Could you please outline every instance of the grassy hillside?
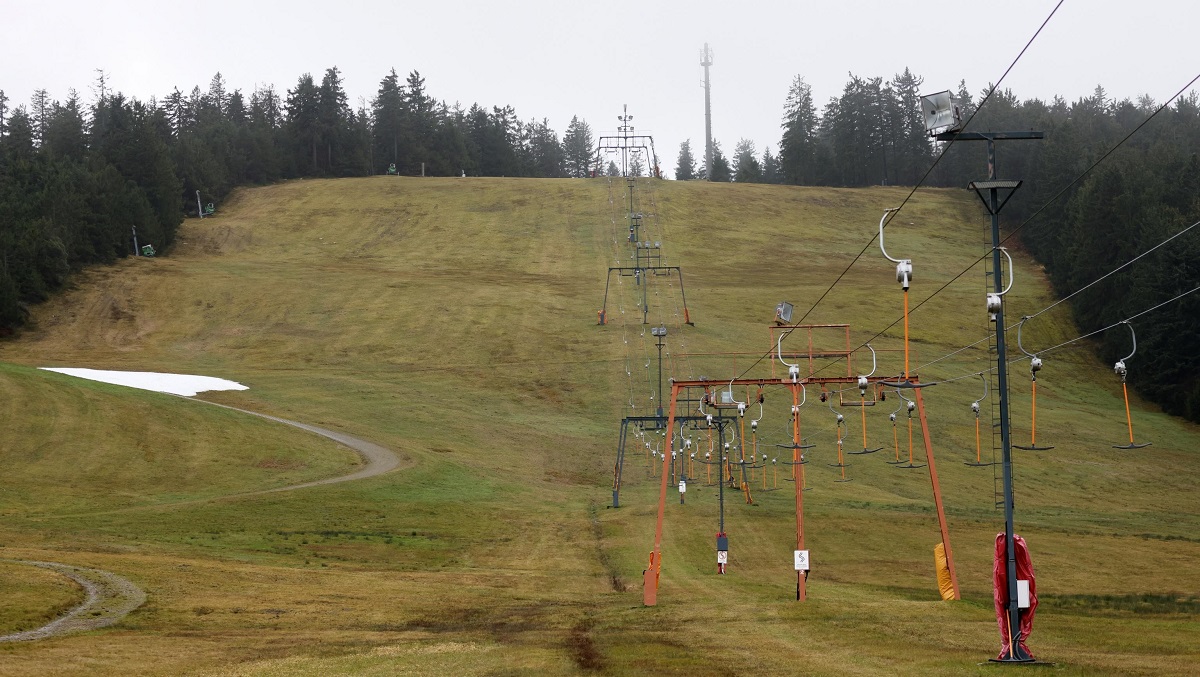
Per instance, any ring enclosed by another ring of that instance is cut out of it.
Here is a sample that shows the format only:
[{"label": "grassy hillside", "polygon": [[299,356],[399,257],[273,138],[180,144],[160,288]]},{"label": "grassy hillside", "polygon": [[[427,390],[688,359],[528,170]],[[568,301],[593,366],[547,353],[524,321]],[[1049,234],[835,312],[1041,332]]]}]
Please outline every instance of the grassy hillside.
[{"label": "grassy hillside", "polygon": [[[791,491],[755,492],[756,505],[726,496],[733,557],[730,576],[712,576],[715,488],[693,485],[685,507],[670,495],[660,606],[641,608],[640,575],[652,542],[657,487],[642,454],[630,453],[620,510],[607,509],[618,421],[650,407],[654,342],[643,335],[636,287],[613,279],[607,326],[596,326],[608,266],[626,262],[623,181],[378,178],[292,182],[238,193],[218,218],[186,223],[171,258],[131,260],[81,275],[73,291],[37,310],[30,330],[0,346],[6,402],[0,413],[5,431],[0,557],[48,559],[112,570],[147,589],[149,603],[111,630],[1,649],[1,673],[94,672],[279,674],[760,672],[962,674],[999,649],[990,596],[991,541],[1003,522],[993,506],[993,471],[961,464],[975,455],[970,401],[980,396],[979,379],[966,379],[925,391],[964,601],[938,603],[931,554],[939,535],[924,471],[897,471],[879,455],[854,457],[851,483],[833,484],[831,411],[806,407],[806,431],[818,444],[808,469],[807,532],[816,567],[805,604],[791,602]],[[1068,673],[1187,674],[1200,652],[1195,580],[1200,571],[1196,430],[1135,403],[1135,427],[1155,445],[1134,453],[1110,449],[1125,435],[1119,383],[1082,348],[1048,355],[1039,381],[1038,438],[1056,450],[1018,456],[1018,528],[1031,545],[1042,602],[1030,647]],[[693,327],[681,326],[675,281],[651,280],[650,321],[668,323],[667,373],[718,380],[742,373],[771,343],[766,326],[779,299],[806,310],[869,240],[882,210],[901,201],[901,189],[845,190],[655,182],[638,186],[639,209],[652,213],[644,235],[663,242],[668,264],[683,266]],[[272,495],[193,501],[335,472],[354,458],[331,443],[224,410],[30,370],[48,365],[202,373],[237,380],[251,388],[205,398],[345,431],[405,453],[414,465],[380,478]],[[969,194],[924,190],[887,233],[890,253],[915,259],[914,304],[984,253],[982,219]],[[805,322],[852,324],[854,346],[895,321],[901,302],[892,267],[871,248]],[[913,314],[914,365],[924,364],[986,335],[981,269]],[[1035,312],[1052,301],[1040,272],[1020,258],[1009,315]],[[1025,345],[1045,347],[1076,335],[1064,314],[1050,313],[1026,328]],[[927,381],[979,370],[987,352],[972,349],[920,371]],[[1020,364],[1013,370],[1016,441],[1029,437],[1029,379]],[[883,373],[897,373],[900,330],[876,340]],[[871,439],[891,445],[887,405],[869,410]],[[763,423],[763,444],[780,442],[778,409]],[[846,409],[852,450],[859,412]],[[211,462],[225,449],[238,450],[235,463]],[[186,483],[169,473],[186,462]]]}]

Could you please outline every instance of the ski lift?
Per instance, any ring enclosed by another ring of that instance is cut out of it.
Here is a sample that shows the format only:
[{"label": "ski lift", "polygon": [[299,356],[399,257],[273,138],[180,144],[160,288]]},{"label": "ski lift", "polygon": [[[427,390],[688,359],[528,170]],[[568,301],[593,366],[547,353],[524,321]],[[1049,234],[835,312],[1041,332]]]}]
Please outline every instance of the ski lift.
[{"label": "ski lift", "polygon": [[872,357],[872,369],[870,373],[866,375],[859,375],[857,379],[857,384],[860,391],[860,408],[862,429],[863,447],[861,451],[854,451],[848,452],[849,454],[860,455],[874,453],[882,449],[884,447],[869,448],[868,444],[866,420],[866,404],[865,395],[869,387],[869,377],[874,375],[877,365],[876,354],[872,346],[869,343],[865,346],[871,351]]},{"label": "ski lift", "polygon": [[[760,400],[760,410],[759,417],[751,420],[752,457],[756,459],[757,457],[757,427],[763,415],[763,410],[762,403]],[[763,488],[767,489],[765,479],[766,473],[765,468],[764,471],[764,484]],[[766,456],[764,455],[764,468]]]},{"label": "ski lift", "polygon": [[911,259],[897,259],[890,256],[886,251],[884,244],[884,227],[889,215],[899,210],[899,208],[892,208],[884,211],[879,223],[879,243],[881,252],[885,258],[896,264],[896,280],[901,285],[903,293],[904,349],[904,369],[898,382],[885,384],[889,387],[904,388],[922,387],[922,384],[917,384],[912,381],[909,369],[909,325],[908,321],[909,309],[909,290],[913,274],[913,268]]},{"label": "ski lift", "polygon": [[1005,255],[1008,260],[1009,281],[1007,287],[999,293],[993,292],[988,293],[986,297],[986,307],[990,321],[995,322],[998,314],[1002,307],[1002,297],[1007,294],[1013,285],[1014,280],[1013,263],[1011,256],[1003,246],[998,248]]},{"label": "ski lift", "polygon": [[[902,403],[897,409],[889,414],[889,419],[893,427],[893,434],[895,454],[895,460],[886,462],[894,466],[905,463],[900,457],[900,451],[898,443],[898,433],[896,421],[898,413],[905,407]],[[903,399],[901,392],[897,388],[896,393]]]},{"label": "ski lift", "polygon": [[781,347],[781,342],[783,337],[783,333],[782,331],[777,339],[777,349],[776,353],[777,357],[782,364],[788,367],[790,381],[794,384],[799,383],[799,363],[793,364],[787,362],[782,358]]},{"label": "ski lift", "polygon": [[1114,368],[1114,373],[1121,378],[1129,436],[1129,445],[1113,445],[1113,448],[1122,449],[1135,449],[1150,446],[1151,443],[1135,443],[1134,440],[1126,380],[1127,370],[1125,362],[1133,357],[1136,352],[1136,335],[1131,323],[1125,320],[1120,323],[1129,327],[1131,333],[1132,349],[1129,355],[1115,363]]},{"label": "ski lift", "polygon": [[1054,449],[1053,445],[1039,447],[1036,443],[1036,412],[1037,372],[1042,369],[1043,362],[1036,354],[1032,354],[1024,349],[1021,340],[1023,325],[1031,316],[1024,316],[1018,326],[1018,347],[1024,354],[1030,358],[1031,390],[1031,442],[1029,446],[1011,445],[1017,449],[1038,451]]},{"label": "ski lift", "polygon": [[897,389],[897,394],[906,402],[905,407],[907,411],[908,447],[908,460],[906,464],[900,465],[893,464],[896,468],[905,469],[914,469],[926,466],[923,464],[915,464],[913,461],[913,432],[912,415],[916,407],[916,402],[905,397],[900,389]]},{"label": "ski lift", "polygon": [[843,447],[842,425],[844,421],[844,416],[840,413],[834,410],[832,406],[832,399],[823,392],[822,397],[826,402],[831,412],[835,414],[836,418],[837,442],[836,440],[838,454],[837,463],[827,465],[840,468],[841,478],[834,482],[847,482],[852,480],[845,477],[845,469],[849,464],[844,463]]},{"label": "ski lift", "polygon": [[[800,409],[806,402],[806,385],[799,382],[801,397],[799,403],[794,403],[791,408],[793,429],[793,439],[792,444],[777,444],[778,447],[792,450],[793,460],[778,461],[781,465],[791,466],[791,478],[784,478],[788,481],[795,482],[799,478],[803,481],[804,473],[796,467],[808,463],[804,456],[803,450],[814,447],[814,444],[805,444],[800,432]],[[802,490],[806,491],[810,489],[802,486]]]},{"label": "ski lift", "polygon": [[[721,392],[721,405],[726,406],[736,406],[738,414],[739,433],[734,435],[740,434],[740,439],[734,437],[738,444],[738,464],[741,471],[740,489],[744,493],[747,505],[753,503],[747,476],[745,441],[745,415],[747,402],[737,400],[732,390],[733,379],[731,380],[727,390]],[[754,452],[752,449],[751,465],[753,465]],[[752,431],[756,428],[753,424]],[[732,467],[731,470],[731,481],[732,479]]]},{"label": "ski lift", "polygon": [[987,397],[989,391],[987,377],[981,373],[980,376],[983,381],[984,387],[983,395],[978,399],[972,402],[971,407],[974,415],[975,421],[976,461],[974,463],[967,461],[965,465],[976,467],[982,467],[994,465],[994,463],[982,463],[981,458],[980,427],[980,402]]}]

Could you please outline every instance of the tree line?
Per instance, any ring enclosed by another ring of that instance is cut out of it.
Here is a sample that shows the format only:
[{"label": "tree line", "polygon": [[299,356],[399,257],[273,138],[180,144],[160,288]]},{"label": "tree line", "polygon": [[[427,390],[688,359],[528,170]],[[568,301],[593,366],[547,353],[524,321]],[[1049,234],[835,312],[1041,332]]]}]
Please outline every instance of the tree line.
[{"label": "tree line", "polygon": [[[112,261],[132,252],[132,231],[162,250],[170,247],[184,215],[195,208],[196,195],[217,203],[235,187],[293,178],[399,174],[570,177],[620,173],[614,162],[601,170],[590,126],[575,116],[560,138],[545,119],[522,121],[511,106],[451,105],[433,98],[416,70],[403,79],[392,69],[381,79],[375,97],[351,107],[338,69],[332,66],[319,79],[306,72],[283,94],[270,85],[231,91],[219,72],[208,84],[143,102],[110,90],[101,72],[89,105],[73,90],[61,101],[38,89],[27,104],[15,104],[0,90],[0,330],[22,324],[29,307],[63,285],[72,269]],[[1148,98],[1114,100],[1101,88],[1081,100],[1020,100],[1008,89],[975,97],[959,82],[955,98],[975,130],[1044,130],[1045,141],[999,144],[999,176],[1026,181],[1003,213],[1009,228],[1031,219],[1020,231],[1021,243],[1043,264],[1059,294],[1071,292],[1200,217],[1200,103],[1194,93],[1171,104],[1084,179],[1071,184],[1089,166],[1150,116],[1157,106]],[[790,84],[785,99],[777,155],[741,138],[728,158],[715,142],[711,180],[833,186],[912,185],[925,176],[925,185],[959,187],[986,176],[982,143],[937,146],[925,132],[918,102],[923,80],[907,69],[887,80],[855,76],[818,111],[810,86],[799,75]],[[1200,421],[1200,298],[1190,297],[1150,315],[1138,327],[1140,369],[1131,364],[1130,382],[1169,412]],[[1200,243],[1190,235],[1160,254],[1071,299],[1080,328],[1089,332],[1182,292],[1200,278]],[[676,167],[677,180],[706,176],[706,168],[685,140]],[[1123,356],[1127,336],[1108,331],[1099,347],[1106,360]],[[644,161],[635,155],[630,171],[645,173]]]},{"label": "tree line", "polygon": [[[1045,140],[997,143],[997,176],[1025,181],[1001,214],[1009,233],[1018,228],[1019,243],[1044,266],[1058,295],[1069,295],[1200,219],[1200,99],[1194,91],[1162,109],[1151,97],[1114,99],[1100,86],[1089,96],[1070,102],[1062,98],[1020,100],[1009,90],[985,89],[975,98],[961,81],[953,95],[972,131],[1045,131]],[[752,141],[740,140],[729,164],[715,146],[712,180],[823,186],[914,185],[925,176],[924,185],[962,188],[971,180],[987,179],[985,145],[977,142],[937,143],[927,135],[918,103],[923,80],[907,69],[888,80],[851,75],[840,96],[831,98],[818,113],[810,86],[799,75],[792,81],[785,100],[777,155],[755,153]],[[1169,413],[1200,422],[1200,292],[1134,320],[1138,353],[1129,366],[1129,382]],[[1079,330],[1088,334],[1194,289],[1200,282],[1200,231],[1200,226],[1161,250],[1070,299]],[[1095,346],[1101,358],[1112,364],[1132,349],[1129,331],[1120,326],[1098,337]],[[689,141],[681,145],[676,178],[703,177],[703,168],[697,169]],[[1120,147],[1085,176],[1084,172],[1120,143]]]},{"label": "tree line", "polygon": [[283,94],[270,84],[247,93],[229,87],[218,72],[203,90],[200,86],[141,101],[111,90],[102,71],[95,81],[90,105],[73,89],[64,100],[54,100],[44,88],[34,92],[28,104],[14,102],[0,89],[0,332],[22,325],[30,307],[64,284],[71,270],[93,263],[108,263],[133,252],[133,229],[141,242],[168,249],[185,214],[198,212],[197,198],[218,203],[236,186],[269,183],[287,178],[359,176],[389,172],[408,175],[459,176],[584,177],[595,171],[595,147],[589,124],[575,116],[561,138],[545,119],[522,121],[511,106],[450,105],[431,96],[416,70],[402,80],[393,68],[381,80],[375,97],[352,108],[344,89],[341,71],[331,66],[319,79],[306,72]]}]

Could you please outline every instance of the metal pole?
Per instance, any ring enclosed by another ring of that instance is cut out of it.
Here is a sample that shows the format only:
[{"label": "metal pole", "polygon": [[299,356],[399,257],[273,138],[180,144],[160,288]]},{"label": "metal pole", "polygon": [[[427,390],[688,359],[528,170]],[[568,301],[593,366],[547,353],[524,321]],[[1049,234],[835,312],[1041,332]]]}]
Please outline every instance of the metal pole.
[{"label": "metal pole", "polygon": [[[1011,440],[1007,374],[1007,359],[1004,308],[1004,288],[999,221],[999,212],[1019,186],[1020,181],[998,181],[995,145],[996,140],[1035,140],[1044,138],[1044,133],[1039,131],[1003,132],[961,132],[953,131],[936,135],[938,141],[986,140],[987,146],[988,181],[983,185],[971,184],[987,208],[991,217],[993,294],[1000,302],[995,304],[995,329],[997,352],[997,382],[999,402],[1005,520],[1005,538],[1008,605],[1008,619],[1010,647],[999,662],[1028,662],[1033,660],[1020,646],[1020,638],[1015,635],[1020,632],[1014,540],[1014,504],[1011,456]],[[1003,202],[998,198],[1001,188],[1010,191]],[[985,198],[983,188],[988,190]],[[989,313],[993,304],[989,302]]]},{"label": "metal pole", "polygon": [[[792,471],[795,488],[796,530],[796,550],[805,550],[805,544],[803,524],[803,485],[804,481],[800,453],[801,439],[799,425],[799,385],[794,383],[791,387],[793,398],[793,460]],[[797,579],[796,596],[797,601],[804,601],[806,597],[806,579],[803,571],[796,570]]]},{"label": "metal pole", "polygon": [[197,188],[196,192],[196,196],[198,209],[198,216],[202,219],[204,215],[204,212],[200,196],[200,192]]},{"label": "metal pole", "polygon": [[614,471],[613,500],[612,508],[619,508],[619,495],[625,448],[628,424],[628,419],[624,419],[622,422],[619,439],[617,458]]},{"label": "metal pole", "polygon": [[[1014,501],[1011,458],[1004,305],[1002,296],[1001,303],[996,313],[997,377],[999,396],[1005,523],[1006,567],[1009,606],[1008,610],[1009,620],[1010,652],[1007,659],[1015,661],[1027,661],[1032,659],[1021,650],[1018,635],[1020,631],[1020,614],[1018,606],[1015,552],[1014,543]],[[1003,285],[998,190],[995,186],[989,189],[989,203],[992,243],[993,291],[999,295],[1003,290]],[[987,139],[988,180],[996,180],[995,140]]]},{"label": "metal pole", "polygon": [[643,297],[642,301],[643,313],[643,324],[648,324],[648,281],[645,269],[639,269],[642,271],[641,278]]},{"label": "metal pole", "polygon": [[[668,455],[664,454],[660,487],[660,493],[654,543],[649,565],[643,575],[643,602],[645,606],[652,606],[656,605],[658,580],[661,570],[661,547],[667,486],[668,465],[670,461]],[[665,448],[669,449],[672,444],[672,432],[675,420],[676,404],[679,387],[673,383],[666,434],[666,441]]]},{"label": "metal pole", "polygon": [[660,326],[652,329],[652,333],[656,339],[656,345],[658,349],[658,388],[655,395],[658,399],[657,416],[661,417],[663,415],[662,400],[662,351],[667,330],[664,324],[660,324]]},{"label": "metal pole", "polygon": [[137,236],[136,231],[136,225],[132,225],[132,232],[134,251],[134,256],[140,256],[140,250],[138,244]]},{"label": "metal pole", "polygon": [[719,533],[725,534],[724,511],[724,496],[723,498],[725,464],[726,460],[724,454],[724,421],[719,420],[717,424],[718,430],[718,456],[720,481],[718,482],[719,490]]},{"label": "metal pole", "polygon": [[709,72],[709,68],[712,64],[712,55],[709,45],[705,42],[702,63],[704,74],[705,106],[706,160],[705,167],[706,171],[705,180],[712,181],[713,147],[711,125],[711,92]]}]

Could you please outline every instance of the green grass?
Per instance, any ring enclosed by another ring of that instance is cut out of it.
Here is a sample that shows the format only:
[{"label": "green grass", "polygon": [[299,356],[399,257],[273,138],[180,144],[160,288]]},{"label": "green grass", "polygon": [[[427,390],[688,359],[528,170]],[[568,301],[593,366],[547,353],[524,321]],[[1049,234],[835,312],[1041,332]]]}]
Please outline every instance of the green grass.
[{"label": "green grass", "polygon": [[0,607],[0,635],[30,630],[43,625],[84,601],[85,594],[81,587],[69,578],[57,572],[13,561],[0,561],[0,599],[5,600]]},{"label": "green grass", "polygon": [[[973,468],[975,378],[929,388],[925,397],[964,601],[938,602],[931,551],[939,538],[926,472],[891,468],[890,400],[868,410],[870,439],[886,451],[852,458],[851,483],[834,484],[832,414],[809,395],[804,430],[815,442],[805,498],[807,543],[815,562],[807,602],[794,603],[792,485],[763,493],[755,476],[755,506],[727,494],[726,517],[733,550],[730,576],[714,576],[715,488],[692,484],[683,507],[669,494],[659,607],[642,608],[640,582],[652,541],[658,487],[639,449],[629,453],[620,509],[607,508],[618,421],[630,412],[647,413],[657,351],[641,333],[638,287],[613,279],[607,326],[596,326],[607,267],[625,261],[624,184],[600,180],[378,179],[294,182],[239,192],[217,219],[187,222],[171,258],[127,261],[80,275],[76,289],[36,310],[32,328],[0,347],[4,430],[0,556],[51,559],[112,570],[146,587],[151,601],[114,629],[47,643],[0,648],[3,672],[285,674],[641,674],[645,673],[970,674],[999,647],[990,584],[992,539],[1001,528],[991,468]],[[1063,674],[1187,674],[1199,656],[1194,591],[1200,565],[1196,447],[1200,431],[1134,401],[1134,427],[1155,446],[1133,453],[1111,449],[1125,434],[1119,383],[1082,347],[1048,355],[1039,379],[1038,439],[1057,449],[1017,455],[1018,529],[1030,544],[1043,600],[1030,646]],[[665,264],[683,266],[693,327],[683,327],[676,280],[650,279],[650,319],[670,326],[665,371],[685,378],[769,374],[767,322],[780,299],[804,313],[869,240],[882,213],[908,191],[888,188],[849,190],[657,182],[641,185],[646,239],[664,241]],[[405,453],[413,465],[382,477],[279,494],[214,498],[335,473],[354,457],[317,437],[225,410],[30,370],[54,365],[199,373],[238,380],[251,390],[208,394],[207,399],[346,431]],[[914,258],[913,305],[985,253],[981,215],[965,191],[921,191],[888,232],[889,253]],[[892,265],[870,248],[805,322],[850,323],[855,346],[897,320],[901,300]],[[987,334],[979,268],[912,314],[913,364],[922,365]],[[1020,255],[1009,316],[1028,314],[1053,302],[1041,271]],[[1045,347],[1077,335],[1063,306],[1026,326],[1025,345]],[[768,388],[760,437],[766,447],[781,441],[790,397]],[[986,363],[986,350],[972,350],[919,371],[926,381],[968,374]],[[1013,370],[1014,440],[1028,439],[1027,371]],[[902,331],[896,327],[877,340],[881,373],[898,373]],[[847,408],[848,450],[862,443],[857,410]],[[175,457],[186,461],[186,476],[169,473]]]}]

